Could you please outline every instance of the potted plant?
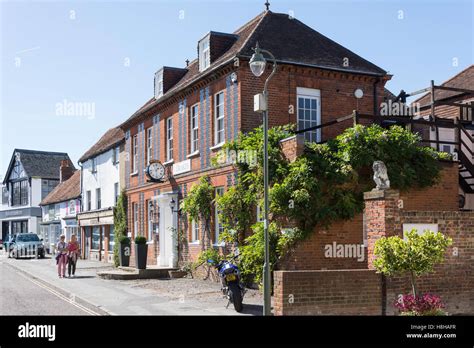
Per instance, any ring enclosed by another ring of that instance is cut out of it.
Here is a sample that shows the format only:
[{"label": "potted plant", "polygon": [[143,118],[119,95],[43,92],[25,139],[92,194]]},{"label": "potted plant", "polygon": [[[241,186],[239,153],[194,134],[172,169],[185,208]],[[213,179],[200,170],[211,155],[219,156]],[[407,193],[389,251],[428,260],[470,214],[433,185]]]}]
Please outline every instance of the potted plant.
[{"label": "potted plant", "polygon": [[131,250],[130,247],[131,242],[129,238],[125,236],[121,236],[119,239],[119,265],[124,267],[128,267],[129,266]]},{"label": "potted plant", "polygon": [[147,257],[147,253],[148,245],[146,244],[147,240],[144,236],[139,236],[135,237],[135,254],[136,268],[139,269],[146,269]]}]

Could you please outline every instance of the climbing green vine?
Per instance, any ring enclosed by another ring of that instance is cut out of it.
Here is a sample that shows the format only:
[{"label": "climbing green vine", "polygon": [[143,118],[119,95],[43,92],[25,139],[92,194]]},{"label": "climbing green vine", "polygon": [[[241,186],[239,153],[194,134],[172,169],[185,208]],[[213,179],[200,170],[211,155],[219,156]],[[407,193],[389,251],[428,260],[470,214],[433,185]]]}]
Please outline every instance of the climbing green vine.
[{"label": "climbing green vine", "polygon": [[118,198],[116,206],[114,209],[114,231],[115,235],[114,252],[114,262],[115,268],[119,266],[119,243],[122,238],[127,236],[127,196],[125,192],[126,191],[122,191]]},{"label": "climbing green vine", "polygon": [[[447,154],[440,153],[429,147],[419,146],[420,140],[419,136],[399,126],[393,126],[389,130],[376,125],[367,126],[357,125],[324,144],[307,144],[304,154],[300,156],[293,162],[289,162],[284,156],[280,146],[280,141],[292,135],[292,126],[275,127],[269,130],[269,164],[270,208],[269,220],[271,260],[272,267],[297,242],[307,237],[314,229],[316,225],[329,225],[335,220],[351,218],[363,209],[363,192],[373,188],[371,164],[378,159],[386,164],[392,187],[403,190],[413,187],[424,187],[432,185],[437,181],[439,174],[439,159],[447,159]],[[256,223],[256,207],[262,203],[263,191],[262,149],[263,143],[263,132],[260,127],[246,134],[240,134],[236,141],[224,145],[224,151],[232,151],[239,158],[250,158],[239,154],[255,153],[257,158],[253,163],[242,161],[235,161],[238,172],[238,182],[221,196],[216,198],[224,231],[220,236],[221,241],[239,244],[242,274],[246,280],[260,283],[263,263],[263,223]],[[191,215],[197,205],[188,200],[186,209]],[[207,204],[199,204],[204,210],[209,209],[209,197],[204,200]]]},{"label": "climbing green vine", "polygon": [[208,176],[203,176],[196,185],[192,186],[189,193],[182,201],[181,206],[183,213],[187,214],[190,218],[198,223],[201,222],[204,224],[204,232],[201,237],[201,244],[202,248],[209,248],[211,244],[210,225],[212,210],[214,199],[214,189],[210,183]]}]

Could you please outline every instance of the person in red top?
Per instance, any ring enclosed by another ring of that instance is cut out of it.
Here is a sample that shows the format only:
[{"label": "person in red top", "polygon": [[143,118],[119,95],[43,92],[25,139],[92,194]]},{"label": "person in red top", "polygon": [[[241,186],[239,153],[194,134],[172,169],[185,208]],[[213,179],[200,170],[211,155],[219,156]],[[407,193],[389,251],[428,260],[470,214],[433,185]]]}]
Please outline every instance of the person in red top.
[{"label": "person in red top", "polygon": [[[76,235],[72,234],[71,239],[68,243],[67,247],[68,263],[68,277],[75,277],[75,275],[77,260],[79,257],[80,252],[80,248]],[[71,276],[71,272],[72,270],[72,274]]]}]

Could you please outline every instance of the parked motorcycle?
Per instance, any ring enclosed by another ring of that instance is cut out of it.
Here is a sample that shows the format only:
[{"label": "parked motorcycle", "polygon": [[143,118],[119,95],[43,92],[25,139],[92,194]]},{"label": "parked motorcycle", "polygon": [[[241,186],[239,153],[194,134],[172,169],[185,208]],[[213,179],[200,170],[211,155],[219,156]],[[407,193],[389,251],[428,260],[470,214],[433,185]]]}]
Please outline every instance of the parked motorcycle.
[{"label": "parked motorcycle", "polygon": [[238,255],[233,257],[229,260],[223,260],[216,264],[215,260],[207,260],[207,262],[215,267],[221,280],[221,289],[224,296],[228,299],[228,303],[226,308],[228,308],[229,304],[233,303],[234,308],[237,312],[241,312],[243,308],[243,298],[245,294],[246,290],[244,286],[241,281],[240,272],[238,266],[232,262]]}]

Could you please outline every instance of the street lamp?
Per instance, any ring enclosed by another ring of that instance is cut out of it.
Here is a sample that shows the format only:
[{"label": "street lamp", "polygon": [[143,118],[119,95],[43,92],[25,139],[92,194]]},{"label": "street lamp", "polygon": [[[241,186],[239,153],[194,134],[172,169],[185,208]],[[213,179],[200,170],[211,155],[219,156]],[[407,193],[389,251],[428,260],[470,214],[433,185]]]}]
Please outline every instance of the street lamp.
[{"label": "street lamp", "polygon": [[177,206],[177,204],[173,197],[169,203],[169,207],[170,205],[171,211],[174,213],[178,213],[179,215],[181,211],[182,210],[178,208],[176,211],[175,209]]},{"label": "street lamp", "polygon": [[276,60],[272,53],[266,50],[260,49],[257,41],[257,43],[249,63],[251,70],[255,77],[259,77],[264,73],[266,66],[266,60],[263,54],[268,54],[273,62],[273,69],[271,73],[265,81],[263,93],[254,96],[254,111],[262,113],[264,136],[264,145],[263,149],[264,155],[264,213],[264,256],[263,279],[264,304],[263,309],[263,315],[271,315],[271,279],[270,268],[269,245],[269,234],[268,213],[269,207],[268,196],[268,180],[269,182],[268,164],[268,83],[276,71],[277,67]]}]

